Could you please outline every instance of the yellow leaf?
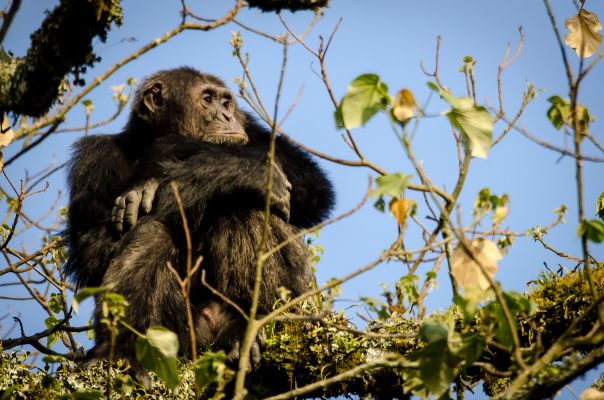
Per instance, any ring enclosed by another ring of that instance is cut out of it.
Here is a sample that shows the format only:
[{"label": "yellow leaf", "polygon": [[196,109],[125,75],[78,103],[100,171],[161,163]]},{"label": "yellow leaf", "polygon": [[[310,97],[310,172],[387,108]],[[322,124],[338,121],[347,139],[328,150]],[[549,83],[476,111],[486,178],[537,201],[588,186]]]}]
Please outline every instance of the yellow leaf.
[{"label": "yellow leaf", "polygon": [[406,88],[403,88],[397,95],[393,105],[393,109],[392,111],[395,118],[400,122],[405,123],[412,118],[417,110],[417,106],[412,92]]},{"label": "yellow leaf", "polygon": [[7,116],[3,114],[0,132],[0,148],[8,146],[8,144],[10,144],[14,138],[14,133],[12,130],[10,126],[10,122]]},{"label": "yellow leaf", "polygon": [[390,204],[390,210],[396,219],[398,223],[403,224],[405,223],[406,219],[413,209],[415,205],[415,201],[406,199],[399,199],[393,198]]},{"label": "yellow leaf", "polygon": [[598,33],[602,28],[597,15],[582,9],[578,14],[565,20],[565,27],[571,31],[565,37],[566,44],[573,48],[579,57],[590,57],[597,51],[601,44],[602,40],[602,36]]},{"label": "yellow leaf", "polygon": [[581,400],[604,400],[604,392],[602,392],[592,387],[585,390],[581,393]]},{"label": "yellow leaf", "polygon": [[113,92],[121,93],[124,89],[125,88],[125,84],[120,84],[122,85],[112,85],[111,88]]},{"label": "yellow leaf", "polygon": [[490,286],[489,282],[483,273],[485,273],[493,279],[498,269],[497,262],[502,256],[496,244],[489,240],[478,238],[471,241],[471,249],[475,259],[480,262],[480,267],[461,245],[456,248],[451,259],[451,272],[458,284],[465,290],[471,288],[483,290],[487,290]]},{"label": "yellow leaf", "polygon": [[497,206],[494,211],[493,216],[493,221],[496,225],[500,223],[504,220],[508,213],[508,211],[507,207],[503,206]]}]

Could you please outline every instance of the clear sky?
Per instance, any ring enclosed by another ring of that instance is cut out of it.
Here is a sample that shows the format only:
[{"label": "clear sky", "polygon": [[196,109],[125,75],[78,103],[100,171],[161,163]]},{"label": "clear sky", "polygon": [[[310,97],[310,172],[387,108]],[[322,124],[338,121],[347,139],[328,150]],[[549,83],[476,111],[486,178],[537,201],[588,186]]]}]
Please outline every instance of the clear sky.
[{"label": "clear sky", "polygon": [[[566,79],[558,48],[542,1],[511,0],[504,2],[469,0],[460,1],[334,0],[305,41],[316,50],[320,36],[328,37],[339,18],[343,18],[325,61],[332,89],[339,99],[355,76],[370,72],[378,74],[389,86],[391,95],[406,86],[423,105],[430,93],[419,61],[432,71],[437,34],[441,34],[440,77],[456,96],[465,96],[465,79],[459,71],[464,56],[470,55],[476,60],[477,102],[497,104],[497,68],[509,42],[514,52],[519,42],[518,28],[522,25],[525,36],[523,55],[503,73],[504,102],[508,115],[515,115],[528,81],[541,91],[519,123],[541,139],[563,147],[565,138],[546,120],[547,98],[553,95],[567,96]],[[552,211],[563,203],[568,206],[567,224],[555,229],[545,238],[553,247],[580,257],[580,243],[576,236],[577,216],[574,160],[540,147],[513,130],[484,160],[475,159],[460,199],[464,220],[468,223],[474,199],[479,190],[488,186],[493,194],[509,194],[512,210],[505,224],[515,231],[524,231],[536,225],[546,226],[556,218]],[[220,76],[236,91],[233,81],[242,72],[229,44],[232,31],[241,31],[244,43],[243,51],[250,54],[250,70],[269,110],[273,107],[282,55],[282,46],[232,24],[210,32],[187,31],[120,69],[90,95],[96,107],[92,122],[108,118],[114,111],[110,86],[122,84],[130,77],[141,78],[160,69],[188,65]],[[348,160],[355,157],[335,128],[332,104],[318,75],[319,63],[299,45],[290,47],[281,110],[297,104],[283,127],[291,136],[313,148]],[[349,219],[324,229],[319,240],[326,250],[316,273],[320,282],[345,274],[374,259],[396,239],[397,228],[391,216],[379,212],[369,204]],[[103,60],[84,77],[87,82],[125,56],[179,24],[179,0],[151,0],[139,2],[124,1],[124,26],[111,31],[106,42],[94,46]],[[433,182],[452,190],[457,170],[456,147],[444,117],[422,120],[413,147]],[[497,277],[506,289],[523,291],[545,263],[552,269],[575,267],[572,263],[562,261],[529,238],[520,238],[501,262]],[[366,157],[390,172],[413,173],[383,114],[353,133]],[[14,181],[23,177],[26,169],[32,174],[53,162],[60,163],[70,158],[70,144],[82,134],[62,133],[52,137],[6,170]],[[355,206],[365,193],[369,170],[320,162],[335,183],[337,198],[336,215]],[[392,284],[406,271],[405,266],[393,262],[381,266],[344,286],[340,308],[355,305],[361,296],[378,296],[381,282]],[[23,55],[29,45],[29,35],[42,21],[45,9],[51,9],[57,1],[25,1],[3,45],[16,55]],[[580,100],[597,120],[590,127],[597,138],[604,142],[604,103],[600,98],[604,84],[604,65],[599,65],[583,84]],[[597,196],[603,191],[604,163],[585,163],[585,208],[592,219]],[[63,173],[52,177],[48,193],[29,200],[26,209],[32,215],[42,215],[58,190],[63,193],[59,203],[67,205]],[[275,34],[285,31],[275,14],[244,10],[238,20],[252,28]],[[445,269],[441,270],[440,284],[428,301],[430,311],[450,305],[451,291]],[[233,2],[225,1],[190,2],[198,16],[219,18]],[[311,12],[284,13],[285,20],[297,32],[303,32],[312,18]],[[554,1],[556,17],[563,31],[563,20],[577,12],[570,1]],[[125,115],[92,133],[117,133],[125,123]],[[83,125],[83,106],[69,114],[66,127]],[[433,95],[426,112],[435,116],[448,107]],[[604,4],[587,0],[585,8],[604,18]],[[604,245],[592,245],[592,253],[601,260],[604,256]],[[420,205],[418,216],[425,221],[426,209],[417,193],[412,193]],[[421,247],[420,237],[408,237],[407,248]],[[33,319],[26,323],[31,333],[42,325]],[[30,312],[19,303],[12,303],[12,312]],[[585,152],[602,157],[590,144],[585,144]],[[5,150],[5,159],[18,150],[18,145]],[[27,246],[32,248],[37,237],[25,238]],[[570,61],[577,66],[577,56],[569,50]],[[350,310],[351,317],[364,309],[356,307]],[[588,386],[588,382],[578,383],[577,390]],[[495,137],[504,127],[496,125]],[[2,302],[2,311],[10,304]]]}]

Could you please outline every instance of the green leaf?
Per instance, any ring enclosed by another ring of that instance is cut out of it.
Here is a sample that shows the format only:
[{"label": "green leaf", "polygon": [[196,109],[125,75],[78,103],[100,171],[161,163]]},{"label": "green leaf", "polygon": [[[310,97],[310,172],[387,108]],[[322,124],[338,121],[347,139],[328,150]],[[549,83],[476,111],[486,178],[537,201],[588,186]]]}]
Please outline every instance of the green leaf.
[{"label": "green leaf", "polygon": [[570,105],[567,100],[565,100],[558,96],[552,96],[547,100],[552,104],[547,113],[547,117],[557,130],[561,129],[563,125],[569,121],[571,116],[571,109]]},{"label": "green leaf", "polygon": [[178,353],[179,346],[178,339],[177,335],[173,332],[166,328],[161,326],[150,326],[146,332],[146,336],[150,344],[155,347],[163,354],[167,357],[176,357]]},{"label": "green leaf", "polygon": [[[482,317],[486,323],[494,325],[495,331],[495,335],[499,342],[507,347],[511,348],[513,344],[512,335],[500,303],[496,302],[492,302],[481,309]],[[504,298],[509,309],[512,314],[512,325],[511,329],[517,329],[517,323],[515,315],[520,314],[533,314],[538,306],[521,293],[509,291],[504,293]]]},{"label": "green leaf", "polygon": [[69,361],[67,358],[59,354],[55,355],[45,355],[42,359],[43,362],[48,364],[61,363],[65,363]]},{"label": "green leaf", "polygon": [[75,312],[78,313],[79,309],[79,304],[88,297],[95,296],[99,294],[104,293],[109,289],[105,287],[88,287],[79,290],[76,294],[73,299],[72,306]]},{"label": "green leaf", "polygon": [[[20,389],[20,387],[16,385],[12,385],[3,390],[3,391],[0,396],[0,400],[11,400],[17,397],[15,392],[19,389]],[[4,50],[0,48],[1,52],[2,51]],[[13,393],[15,393],[15,396],[13,396]]]},{"label": "green leaf", "polygon": [[451,351],[465,360],[466,365],[470,365],[479,359],[485,346],[485,341],[483,337],[473,333],[467,332],[468,333],[454,334],[449,340],[449,348]]},{"label": "green leaf", "polygon": [[138,337],[135,343],[135,351],[136,357],[143,367],[155,373],[166,385],[172,392],[179,383],[179,378],[176,360],[178,349],[178,340],[177,335],[164,327],[157,326],[153,326],[147,329],[145,337]]},{"label": "green leaf", "polygon": [[599,197],[596,204],[596,212],[599,218],[603,221],[604,221],[604,192],[602,192]]},{"label": "green leaf", "polygon": [[[565,125],[570,128],[574,128],[573,112],[569,101],[558,96],[552,96],[547,100],[552,104],[547,113],[548,118],[557,130],[559,130]],[[583,104],[576,104],[576,111],[577,127],[578,133],[584,136],[589,132],[589,125],[594,119],[589,112],[589,110]]]},{"label": "green leaf", "polygon": [[385,202],[382,196],[380,196],[376,201],[374,204],[374,207],[379,211],[384,212],[385,210]]},{"label": "green leaf", "polygon": [[[61,335],[61,333],[59,332],[55,332],[47,336],[47,347],[49,348],[56,343],[59,339]],[[58,324],[62,321],[53,316],[48,316],[44,321],[46,327],[50,329],[51,328],[52,328]]]},{"label": "green leaf", "polygon": [[102,395],[102,392],[98,390],[82,390],[72,394],[74,400],[96,400],[101,399]]},{"label": "green leaf", "polygon": [[344,127],[348,129],[352,129],[363,125],[379,111],[385,110],[387,105],[391,103],[388,93],[387,85],[382,82],[377,74],[365,74],[356,78],[350,85],[339,106],[336,110],[335,118],[338,128]]},{"label": "green leaf", "polygon": [[48,305],[53,312],[58,314],[62,311],[63,307],[63,298],[61,294],[57,293],[52,293],[50,297]]},{"label": "green leaf", "polygon": [[431,343],[447,339],[449,332],[449,326],[444,322],[440,320],[434,319],[426,319],[422,324],[420,328],[420,336],[422,340],[426,342]]},{"label": "green leaf", "polygon": [[436,83],[432,82],[427,82],[427,86],[431,89],[437,92],[441,91],[440,90]]},{"label": "green leaf", "polygon": [[93,100],[86,99],[81,102],[81,104],[84,106],[86,115],[89,116],[94,109],[95,111],[95,107],[92,101]]},{"label": "green leaf", "polygon": [[445,339],[430,343],[420,350],[408,356],[412,360],[417,360],[419,363],[420,378],[423,385],[436,399],[448,392],[451,384],[456,376],[458,371],[461,359],[449,351],[447,340]]},{"label": "green leaf", "polygon": [[486,158],[492,144],[493,119],[487,109],[481,106],[476,106],[471,98],[466,97],[458,98],[452,95],[449,91],[439,89],[435,84],[429,85],[430,87],[438,92],[443,99],[453,108],[446,113],[450,122],[461,134],[462,144],[466,152],[470,152],[473,157]]},{"label": "green leaf", "polygon": [[335,120],[337,129],[341,129],[344,128],[344,123],[342,114],[342,110],[341,106],[338,106],[335,111]]},{"label": "green leaf", "polygon": [[223,350],[215,353],[211,352],[206,352],[198,359],[193,367],[193,369],[195,376],[195,382],[198,388],[202,389],[217,381],[225,368],[226,356]]},{"label": "green leaf", "polygon": [[587,237],[587,240],[597,243],[601,243],[604,242],[604,222],[597,220],[586,220],[579,225],[578,230],[578,236],[580,237],[584,235]]},{"label": "green leaf", "polygon": [[376,313],[379,319],[383,321],[388,319],[390,316],[388,304],[384,302],[374,298],[366,297],[361,297],[360,300],[364,302],[370,310]]},{"label": "green leaf", "polygon": [[377,188],[373,190],[371,195],[374,197],[378,197],[380,196],[387,195],[398,198],[405,189],[409,184],[412,176],[401,173],[396,173],[378,177],[376,180]]},{"label": "green leaf", "polygon": [[473,100],[469,98],[461,98],[457,108],[455,107],[447,114],[452,125],[458,129],[462,135],[462,144],[467,152],[471,152],[471,156],[486,159],[492,143],[493,119],[485,107],[474,106]]}]

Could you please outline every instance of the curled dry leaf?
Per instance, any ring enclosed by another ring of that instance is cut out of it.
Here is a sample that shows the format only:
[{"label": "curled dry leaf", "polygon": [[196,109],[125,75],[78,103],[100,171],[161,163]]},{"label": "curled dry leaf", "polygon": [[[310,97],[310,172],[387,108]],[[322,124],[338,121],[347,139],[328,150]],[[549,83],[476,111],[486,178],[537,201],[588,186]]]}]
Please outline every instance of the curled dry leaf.
[{"label": "curled dry leaf", "polygon": [[602,392],[592,387],[587,389],[581,393],[581,400],[604,400],[604,392]]},{"label": "curled dry leaf", "polygon": [[401,199],[393,198],[390,204],[390,210],[396,219],[399,224],[404,224],[407,218],[412,212],[416,204],[414,200],[406,199],[405,198]]},{"label": "curled dry leaf", "polygon": [[583,57],[590,57],[597,51],[601,44],[602,40],[602,36],[597,32],[603,29],[596,14],[587,11],[583,8],[578,14],[565,20],[565,27],[571,31],[565,37],[566,44],[575,50],[578,56]]},{"label": "curled dry leaf", "polygon": [[494,277],[498,269],[497,262],[502,256],[496,244],[492,241],[480,238],[477,238],[471,241],[471,249],[475,257],[480,263],[482,269],[466,251],[462,245],[458,245],[452,256],[451,263],[451,272],[458,284],[465,290],[472,288],[478,288],[482,290],[487,290],[490,286],[489,282],[485,276],[485,272],[490,278]]},{"label": "curled dry leaf", "polygon": [[399,91],[394,102],[392,112],[395,118],[400,122],[404,124],[410,120],[415,114],[417,110],[417,105],[412,92],[406,88],[404,88],[400,91]]}]

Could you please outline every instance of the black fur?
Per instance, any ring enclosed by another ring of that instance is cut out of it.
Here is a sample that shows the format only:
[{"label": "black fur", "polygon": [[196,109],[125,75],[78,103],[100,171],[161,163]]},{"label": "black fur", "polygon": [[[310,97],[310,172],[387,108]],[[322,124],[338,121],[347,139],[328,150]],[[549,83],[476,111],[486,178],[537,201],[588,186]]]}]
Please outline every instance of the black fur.
[{"label": "black fur", "polygon": [[[169,260],[182,274],[184,270],[185,243],[181,217],[170,187],[171,180],[176,183],[183,201],[193,241],[194,259],[202,255],[208,282],[245,309],[249,307],[254,276],[255,252],[261,236],[270,132],[237,109],[235,114],[250,140],[244,145],[218,144],[207,141],[206,133],[190,128],[202,125],[201,121],[182,120],[198,115],[191,89],[202,83],[225,87],[219,79],[187,67],[157,73],[142,83],[135,100],[128,125],[122,133],[110,136],[99,135],[82,138],[76,144],[69,171],[70,204],[66,234],[69,245],[69,259],[65,271],[80,287],[104,285],[125,296],[129,303],[126,320],[141,332],[151,325],[163,325],[179,335],[182,355],[190,353],[189,337],[184,302],[176,281],[166,266]],[[309,155],[285,139],[278,138],[276,144],[276,168],[284,172],[286,179],[274,179],[275,193],[288,191],[284,181],[291,183],[289,202],[290,219],[286,222],[278,209],[270,218],[267,244],[269,248],[299,231],[325,219],[333,204],[333,190],[330,182]],[[237,348],[245,321],[215,297],[196,280],[191,291],[198,345],[211,345],[228,350]],[[308,289],[314,280],[308,264],[309,255],[305,244],[300,240],[289,244],[266,261],[259,312],[267,313],[278,299],[278,288],[283,285],[297,295]],[[159,184],[151,213],[141,218],[133,229],[121,236],[112,228],[110,214],[116,197],[151,178],[157,179]],[[159,81],[164,84],[161,114],[150,117],[143,98],[146,88]],[[116,356],[133,362],[133,335],[126,332],[117,340]],[[89,359],[107,357],[109,343],[106,331],[98,328],[95,347],[88,354]]]}]

